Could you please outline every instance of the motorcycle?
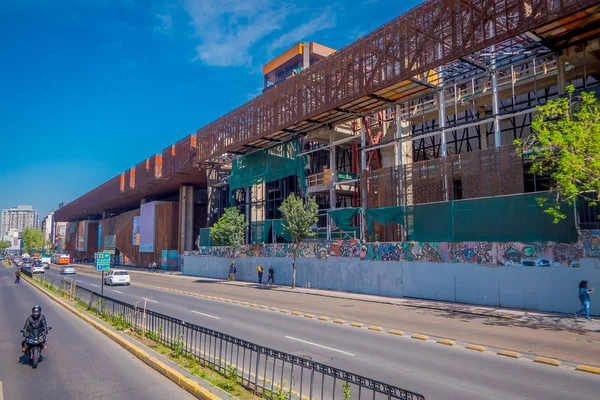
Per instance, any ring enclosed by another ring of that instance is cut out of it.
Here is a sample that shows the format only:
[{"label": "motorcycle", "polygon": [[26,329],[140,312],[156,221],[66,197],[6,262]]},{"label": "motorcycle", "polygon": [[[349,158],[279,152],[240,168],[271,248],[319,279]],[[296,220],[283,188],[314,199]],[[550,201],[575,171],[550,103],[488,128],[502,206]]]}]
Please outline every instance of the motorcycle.
[{"label": "motorcycle", "polygon": [[[23,329],[21,332],[25,338],[25,343],[27,347],[26,354],[31,363],[32,368],[37,368],[38,363],[42,349],[46,348],[45,344],[46,342],[46,335],[41,328],[36,328],[38,329],[33,329],[28,335]],[[48,331],[52,329],[52,327],[48,327]]]}]

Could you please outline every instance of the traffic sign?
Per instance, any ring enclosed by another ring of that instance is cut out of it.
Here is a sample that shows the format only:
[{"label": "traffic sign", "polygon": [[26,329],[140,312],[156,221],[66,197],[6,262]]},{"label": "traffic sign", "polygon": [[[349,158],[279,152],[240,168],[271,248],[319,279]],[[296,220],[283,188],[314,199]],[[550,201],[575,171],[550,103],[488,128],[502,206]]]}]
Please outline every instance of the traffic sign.
[{"label": "traffic sign", "polygon": [[96,253],[96,267],[97,271],[106,271],[110,270],[110,253],[108,252],[100,252]]}]

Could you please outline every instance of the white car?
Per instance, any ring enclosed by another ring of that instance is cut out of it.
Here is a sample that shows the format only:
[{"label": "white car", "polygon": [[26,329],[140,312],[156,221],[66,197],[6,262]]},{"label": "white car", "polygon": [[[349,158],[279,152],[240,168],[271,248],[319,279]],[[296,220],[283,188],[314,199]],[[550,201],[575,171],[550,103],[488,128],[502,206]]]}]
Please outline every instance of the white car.
[{"label": "white car", "polygon": [[129,286],[131,282],[130,277],[127,271],[123,270],[112,270],[107,273],[109,274],[105,276],[104,281],[105,284],[110,286],[115,285],[125,285]]},{"label": "white car", "polygon": [[70,265],[66,265],[61,268],[60,273],[62,275],[72,274],[76,274],[76,270],[74,266]]},{"label": "white car", "polygon": [[45,269],[42,265],[38,264],[31,267],[31,271],[33,274],[38,273],[45,273]]}]

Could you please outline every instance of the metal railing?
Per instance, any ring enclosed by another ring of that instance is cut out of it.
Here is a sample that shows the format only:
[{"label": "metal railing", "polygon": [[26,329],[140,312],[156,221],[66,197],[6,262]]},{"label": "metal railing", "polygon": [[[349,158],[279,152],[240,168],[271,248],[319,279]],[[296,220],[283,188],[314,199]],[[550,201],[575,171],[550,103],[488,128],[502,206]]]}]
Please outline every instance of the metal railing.
[{"label": "metal railing", "polygon": [[229,377],[234,370],[239,384],[263,397],[270,399],[357,399],[392,399],[415,400],[426,399],[423,395],[291,354],[255,344],[238,338],[141,307],[108,297],[63,280],[64,284],[63,291],[74,297],[96,312],[114,317],[130,326],[134,330],[188,356],[193,357],[199,364]]}]

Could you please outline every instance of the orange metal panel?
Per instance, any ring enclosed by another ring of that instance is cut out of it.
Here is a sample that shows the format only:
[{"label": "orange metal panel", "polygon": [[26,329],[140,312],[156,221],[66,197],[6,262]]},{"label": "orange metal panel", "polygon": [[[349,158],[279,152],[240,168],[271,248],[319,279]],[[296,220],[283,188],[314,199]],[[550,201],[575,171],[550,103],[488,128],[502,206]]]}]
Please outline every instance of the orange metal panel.
[{"label": "orange metal panel", "polygon": [[271,61],[264,65],[263,70],[263,75],[267,75],[281,65],[298,55],[303,54],[303,43],[298,43],[286,51],[282,54]]}]

